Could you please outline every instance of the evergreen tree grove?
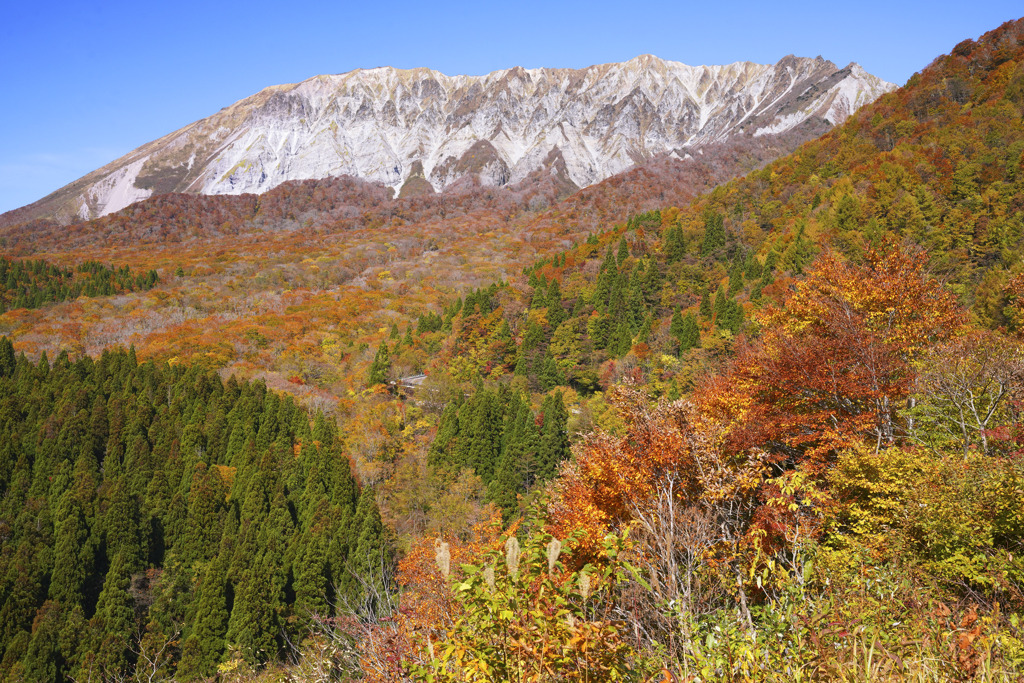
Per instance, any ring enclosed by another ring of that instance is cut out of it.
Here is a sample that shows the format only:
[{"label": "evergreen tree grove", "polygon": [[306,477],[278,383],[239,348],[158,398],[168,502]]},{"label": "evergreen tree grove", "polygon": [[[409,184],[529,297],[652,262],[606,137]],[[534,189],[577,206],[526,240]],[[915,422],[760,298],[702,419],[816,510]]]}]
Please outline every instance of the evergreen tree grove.
[{"label": "evergreen tree grove", "polygon": [[[347,556],[346,576],[351,585],[386,585],[385,578],[371,574],[391,570],[390,547],[373,495],[359,493],[332,421],[319,414],[315,421],[289,397],[280,397],[261,384],[222,379],[210,370],[137,361],[126,351],[106,352],[98,359],[72,360],[66,355],[34,365],[21,357],[11,362],[9,339],[0,339],[0,524],[10,532],[0,551],[0,680],[134,679],[139,653],[164,651],[163,676],[184,681],[209,676],[231,651],[255,666],[281,657],[284,639],[299,643],[306,635],[310,610],[330,619],[337,605],[332,590]],[[352,566],[359,549],[385,560]]]}]

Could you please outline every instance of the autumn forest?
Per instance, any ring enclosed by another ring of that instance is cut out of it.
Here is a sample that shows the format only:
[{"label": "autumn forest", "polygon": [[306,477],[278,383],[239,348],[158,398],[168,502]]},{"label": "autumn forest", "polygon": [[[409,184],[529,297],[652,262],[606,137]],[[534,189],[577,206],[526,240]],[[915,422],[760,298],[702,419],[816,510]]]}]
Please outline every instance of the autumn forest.
[{"label": "autumn forest", "polygon": [[817,140],[771,150],[734,145],[714,160],[659,160],[578,191],[542,174],[506,188],[467,183],[441,194],[393,197],[390,189],[348,177],[289,182],[258,196],[160,195],[101,218],[67,226],[43,219],[0,223],[0,675],[3,681],[889,681],[1016,681],[1024,671],[1024,19],[957,46]]}]

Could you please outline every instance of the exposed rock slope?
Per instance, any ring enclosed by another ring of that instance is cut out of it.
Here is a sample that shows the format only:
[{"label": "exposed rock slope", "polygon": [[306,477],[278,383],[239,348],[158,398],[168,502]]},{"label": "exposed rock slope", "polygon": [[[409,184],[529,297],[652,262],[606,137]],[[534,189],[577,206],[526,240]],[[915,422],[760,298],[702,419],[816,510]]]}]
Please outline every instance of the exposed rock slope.
[{"label": "exposed rock slope", "polygon": [[772,66],[741,62],[723,66],[691,66],[646,55],[621,63],[598,65],[579,70],[511,68],[482,76],[448,76],[429,69],[400,70],[386,67],[312,78],[297,84],[271,87],[136,150],[18,212],[21,219],[49,216],[65,221],[105,215],[151,195],[169,192],[212,194],[261,193],[289,180],[348,175],[385,184],[407,195],[443,190],[467,176],[495,186],[519,181],[536,171],[551,172],[582,188],[663,154],[696,154],[706,145],[740,137],[758,138],[801,130],[808,139],[845,120],[853,111],[895,87],[851,64],[841,70],[827,60],[787,57]]}]

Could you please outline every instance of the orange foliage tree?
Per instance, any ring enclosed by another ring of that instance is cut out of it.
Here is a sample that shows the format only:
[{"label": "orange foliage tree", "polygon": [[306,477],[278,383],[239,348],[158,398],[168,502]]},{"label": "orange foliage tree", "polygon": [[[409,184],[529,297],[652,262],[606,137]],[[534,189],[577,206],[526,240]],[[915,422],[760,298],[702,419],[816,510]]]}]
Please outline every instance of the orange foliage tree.
[{"label": "orange foliage tree", "polygon": [[577,557],[584,558],[597,551],[601,541],[608,532],[631,519],[659,497],[659,489],[667,480],[672,482],[673,495],[693,505],[713,506],[727,501],[741,507],[753,500],[753,495],[764,474],[764,454],[756,449],[740,455],[726,453],[723,449],[730,424],[703,413],[689,401],[663,402],[651,409],[644,393],[625,387],[613,389],[612,399],[626,424],[626,435],[618,437],[599,431],[590,434],[576,447],[573,461],[564,465],[554,488],[549,529],[554,536],[565,537],[576,532],[581,540]]},{"label": "orange foliage tree", "polygon": [[731,417],[736,425],[729,436],[730,450],[737,453],[759,446],[772,452],[777,461],[803,465],[809,472],[822,471],[840,450],[869,441],[876,449],[892,444],[902,433],[899,414],[912,390],[913,362],[924,350],[965,330],[966,319],[954,296],[925,272],[925,255],[909,253],[893,244],[869,253],[863,265],[848,263],[832,253],[823,254],[781,308],[768,308],[759,320],[765,329],[760,341],[743,349],[732,371],[700,386],[695,399],[714,414]]}]

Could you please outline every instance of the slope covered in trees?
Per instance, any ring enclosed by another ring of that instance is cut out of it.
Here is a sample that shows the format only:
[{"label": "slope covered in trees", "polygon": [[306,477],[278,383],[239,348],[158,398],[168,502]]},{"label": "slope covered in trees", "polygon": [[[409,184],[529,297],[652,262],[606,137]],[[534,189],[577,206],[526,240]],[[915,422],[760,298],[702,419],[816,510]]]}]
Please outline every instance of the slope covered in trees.
[{"label": "slope covered in trees", "polygon": [[728,233],[752,244],[762,252],[789,246],[800,234],[818,243],[827,243],[855,258],[884,235],[896,235],[925,247],[933,263],[985,325],[1006,325],[1004,285],[1019,271],[1024,225],[1024,180],[1022,176],[1024,89],[1022,66],[1024,31],[1019,21],[1009,23],[976,41],[966,40],[908,81],[907,85],[858,112],[845,125],[801,147],[797,152],[698,200],[690,214],[692,221],[700,211],[715,210],[724,214]]},{"label": "slope covered in trees", "polygon": [[[910,677],[1015,680],[1021,673],[1024,517],[1021,464],[1021,267],[1024,22],[1013,22],[939,59],[903,89],[861,112],[847,125],[743,180],[724,185],[686,208],[649,212],[535,264],[518,277],[471,293],[394,339],[393,360],[423,344],[443,352],[434,367],[466,382],[481,376],[537,392],[565,385],[589,429],[550,489],[548,501],[516,532],[529,551],[499,533],[454,537],[445,554],[483,557],[458,568],[415,544],[401,571],[412,613],[381,630],[364,654],[385,681],[402,673],[385,667],[389,656],[439,680],[470,680],[512,667],[562,680],[586,675],[640,680],[649,675],[753,680]],[[588,636],[603,632],[606,647],[587,653]],[[603,409],[603,389],[611,389],[618,416]],[[560,607],[537,604],[540,585]],[[412,636],[426,628],[444,647]],[[616,549],[623,533],[632,540],[632,553]],[[589,583],[614,589],[592,597]],[[432,450],[450,437],[440,429]]]},{"label": "slope covered in trees", "polygon": [[129,675],[198,679],[232,656],[254,664],[283,657],[291,641],[302,640],[313,617],[330,617],[337,610],[372,607],[391,554],[371,490],[359,493],[332,422],[319,415],[314,420],[289,397],[269,392],[262,384],[226,382],[206,371],[136,361],[134,351],[106,353],[97,359],[27,362],[3,336],[0,340],[0,489],[4,492],[0,523],[5,532],[0,559],[0,645],[4,680],[60,681],[68,678],[114,680]]},{"label": "slope covered in trees", "polygon": [[466,400],[455,399],[447,404],[441,416],[437,433],[428,453],[427,463],[442,475],[453,478],[463,469],[470,469],[487,489],[487,498],[503,510],[506,520],[518,512],[517,496],[552,478],[561,462],[569,456],[569,444],[566,432],[567,413],[559,392],[546,396],[537,415],[531,409],[529,399],[503,385],[496,392],[481,387]]},{"label": "slope covered in trees", "polygon": [[[650,404],[660,387],[643,371],[610,388],[617,419],[604,418],[583,437],[523,523],[503,533],[496,519],[463,533],[443,533],[446,542],[414,541],[398,575],[404,589],[401,617],[369,629],[358,651],[370,680],[494,680],[516,672],[536,672],[544,680],[670,680],[691,677],[744,680],[920,678],[1012,681],[1024,670],[1020,621],[1024,603],[1024,499],[1021,495],[1024,412],[1024,347],[1018,337],[977,327],[951,291],[928,273],[924,253],[910,254],[890,239],[855,262],[828,251],[806,267],[805,275],[757,313],[758,337],[739,346],[731,362],[697,378],[687,399]],[[494,395],[478,389],[472,404],[449,403],[428,453],[430,467],[466,466],[495,489],[494,461],[476,455],[495,444],[500,403]],[[461,319],[486,319],[505,286],[475,292],[425,327],[450,325],[457,338]],[[499,374],[520,387],[546,375],[518,375],[505,354]],[[539,283],[534,289],[551,314],[560,298]],[[593,408],[602,398],[596,393],[581,404]],[[1014,298],[1009,315],[1020,315],[1021,301]],[[509,512],[508,499],[491,499]],[[520,456],[524,469],[536,461]]]},{"label": "slope covered in trees", "polygon": [[73,299],[79,296],[95,297],[128,292],[149,290],[160,281],[156,271],[151,270],[144,274],[133,274],[129,267],[115,268],[91,260],[81,264],[74,270],[59,267],[42,260],[13,260],[0,257],[0,313],[13,308],[37,308],[49,303]]},{"label": "slope covered in trees", "polygon": [[[314,626],[288,676],[363,676],[370,680],[485,680],[520,675],[553,680],[761,679],[890,678],[1016,680],[1024,667],[1024,517],[1021,464],[1024,126],[1024,20],[963,44],[825,137],[687,204],[672,183],[613,180],[542,210],[523,198],[475,187],[445,201],[424,197],[341,210],[317,227],[316,216],[343,206],[341,187],[288,186],[287,220],[257,223],[266,206],[250,207],[241,228],[203,223],[196,239],[175,243],[170,233],[121,261],[181,273],[124,302],[81,302],[0,317],[19,351],[137,341],[144,357],[171,358],[170,365],[121,363],[146,380],[91,380],[90,361],[7,364],[29,392],[47,385],[56,407],[73,372],[100,393],[108,416],[115,396],[153,418],[145,437],[94,450],[95,501],[74,532],[97,548],[77,623],[91,635],[128,621],[98,607],[136,589],[120,568],[103,598],[116,558],[106,520],[116,492],[96,452],[174,463],[162,501],[180,493],[179,511],[136,491],[138,514],[161,520],[162,562],[153,555],[154,521],[145,550],[154,585],[191,585],[190,598],[128,652],[97,640],[86,659],[65,652],[53,625],[64,621],[51,574],[21,585],[19,568],[56,561],[36,534],[75,515],[37,502],[76,477],[77,455],[58,477],[60,458],[36,444],[60,436],[71,411],[91,426],[93,393],[63,411],[11,401],[5,449],[36,449],[2,461],[14,541],[4,543],[9,611],[6,668],[16,679],[27,666],[74,672],[95,661],[137,662],[144,647],[167,641],[184,677],[225,658],[254,677],[284,637]],[[304,417],[263,436],[263,416],[243,422],[255,449],[233,450],[213,414],[233,415],[241,401],[279,416],[287,402],[261,386],[182,368],[192,362],[259,377],[331,412],[341,429],[322,419],[306,441]],[[397,539],[400,591],[373,592],[369,618],[346,619],[342,606],[357,602],[335,562],[384,525]],[[184,550],[192,484],[202,464],[209,487],[221,482],[220,534],[188,567],[169,561]],[[250,482],[259,479],[266,494],[249,502],[289,541],[258,537],[250,552],[262,560],[239,566]],[[345,482],[350,461],[363,489],[306,486],[325,451]],[[111,232],[149,230],[158,220],[124,213],[104,219]],[[97,223],[79,227],[81,259],[114,253],[91,243]],[[331,525],[342,518],[365,530],[357,542]],[[418,371],[429,375],[417,389],[389,384]],[[269,612],[252,607],[258,591],[275,596]],[[151,438],[178,429],[177,450]],[[199,407],[178,407],[176,393],[196,394]],[[17,228],[5,233],[17,249],[28,244]],[[98,337],[116,325],[123,338]]]},{"label": "slope covered in trees", "polygon": [[[788,288],[823,248],[856,262],[888,239],[916,244],[928,254],[930,270],[941,275],[982,326],[1016,329],[1020,322],[1010,316],[1008,283],[1020,271],[1024,240],[1024,108],[1020,22],[1009,24],[977,43],[966,41],[909,81],[908,85],[855,114],[847,124],[743,179],[719,187],[683,210],[672,209],[636,215],[614,234],[603,234],[531,267],[527,288],[513,286],[503,304],[506,321],[519,341],[517,373],[526,372],[536,383],[550,356],[564,381],[582,390],[596,386],[606,359],[625,358],[632,347],[645,343],[653,353],[674,355],[682,347],[720,349],[724,338],[750,328],[751,314],[767,303],[780,304]],[[658,359],[642,358],[648,351],[639,347],[632,360],[658,371]],[[530,312],[512,317],[507,314],[528,300]],[[502,327],[495,318],[490,325],[493,335]],[[695,321],[703,334],[694,337]]]}]

